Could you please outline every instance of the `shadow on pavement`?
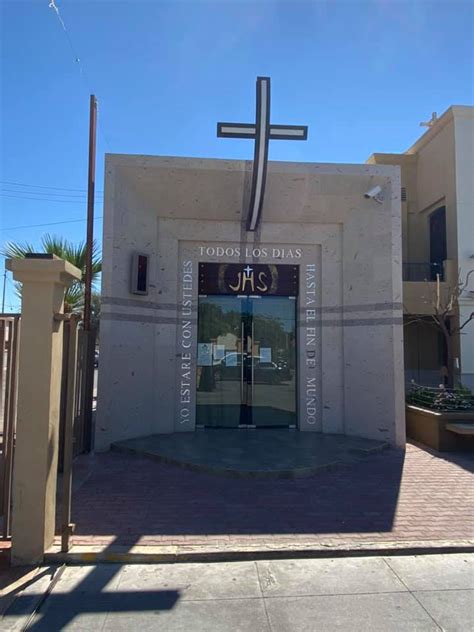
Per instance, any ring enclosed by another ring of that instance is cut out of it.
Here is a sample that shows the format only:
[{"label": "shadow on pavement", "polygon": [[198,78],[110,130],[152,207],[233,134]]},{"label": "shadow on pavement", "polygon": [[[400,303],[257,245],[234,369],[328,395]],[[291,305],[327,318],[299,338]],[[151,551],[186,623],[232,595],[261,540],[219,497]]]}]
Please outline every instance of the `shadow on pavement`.
[{"label": "shadow on pavement", "polygon": [[[4,621],[7,625],[23,618],[23,629],[48,632],[65,629],[78,615],[103,613],[104,617],[111,612],[124,613],[157,612],[171,610],[179,599],[179,591],[171,590],[142,591],[129,590],[121,592],[116,586],[116,579],[122,567],[117,564],[103,564],[98,566],[82,567],[86,572],[84,577],[74,583],[64,579],[59,589],[55,589],[55,583],[60,577],[61,569],[56,569],[56,573],[48,585],[41,584],[35,593],[35,585],[46,575],[51,574],[51,567],[40,573],[27,585],[22,586],[22,591],[28,588],[32,589],[21,594],[10,604],[4,615]],[[109,584],[113,587],[113,592],[106,592]],[[95,617],[94,624],[98,623]]]},{"label": "shadow on pavement", "polygon": [[410,443],[426,453],[438,459],[440,459],[453,464],[471,473],[474,473],[474,453],[472,450],[439,452],[425,445],[410,439]]},{"label": "shadow on pavement", "polygon": [[115,545],[128,546],[137,543],[140,537],[149,535],[157,538],[175,536],[261,535],[390,532],[397,506],[405,455],[403,450],[387,449],[360,462],[323,471],[306,478],[291,480],[267,480],[231,479],[188,470],[132,455],[108,453],[95,455],[89,462],[92,469],[90,475],[75,493],[73,499],[73,520],[76,524],[74,541],[83,536],[113,536]]}]

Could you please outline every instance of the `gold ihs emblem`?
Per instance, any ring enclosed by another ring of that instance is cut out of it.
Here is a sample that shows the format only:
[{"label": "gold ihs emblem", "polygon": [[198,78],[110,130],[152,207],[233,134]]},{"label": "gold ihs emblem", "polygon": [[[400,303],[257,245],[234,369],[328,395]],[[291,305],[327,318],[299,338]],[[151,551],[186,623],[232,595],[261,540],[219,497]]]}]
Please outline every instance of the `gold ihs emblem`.
[{"label": "gold ihs emblem", "polygon": [[255,289],[260,292],[268,292],[268,285],[266,281],[268,275],[263,271],[259,272],[256,280],[254,270],[248,264],[247,267],[237,273],[237,281],[234,285],[229,283],[229,288],[236,292],[247,292],[247,285],[251,292],[255,292]]}]

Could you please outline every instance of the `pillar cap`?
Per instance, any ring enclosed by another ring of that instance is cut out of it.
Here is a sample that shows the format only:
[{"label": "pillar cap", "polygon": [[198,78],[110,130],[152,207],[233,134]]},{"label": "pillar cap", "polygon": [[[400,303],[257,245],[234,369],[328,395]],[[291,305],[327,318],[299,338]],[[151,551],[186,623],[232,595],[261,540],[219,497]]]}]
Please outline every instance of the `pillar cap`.
[{"label": "pillar cap", "polygon": [[69,262],[62,259],[54,255],[46,255],[43,253],[32,253],[32,256],[20,259],[7,259],[5,264],[7,269],[13,273],[13,277],[16,281],[25,282],[51,283],[69,286],[76,280],[81,280],[82,274],[80,270]]}]

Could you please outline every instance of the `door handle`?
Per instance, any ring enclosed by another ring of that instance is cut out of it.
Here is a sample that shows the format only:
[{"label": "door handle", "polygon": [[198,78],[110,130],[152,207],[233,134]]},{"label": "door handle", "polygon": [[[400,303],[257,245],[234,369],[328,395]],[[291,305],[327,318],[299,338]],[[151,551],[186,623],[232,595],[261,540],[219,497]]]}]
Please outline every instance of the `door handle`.
[{"label": "door handle", "polygon": [[254,322],[252,317],[251,334],[250,348],[251,360],[251,386],[252,402],[252,406],[254,402],[254,358],[253,354],[254,336]]},{"label": "door handle", "polygon": [[241,325],[241,390],[241,404],[243,404],[244,390],[244,323],[242,320]]}]

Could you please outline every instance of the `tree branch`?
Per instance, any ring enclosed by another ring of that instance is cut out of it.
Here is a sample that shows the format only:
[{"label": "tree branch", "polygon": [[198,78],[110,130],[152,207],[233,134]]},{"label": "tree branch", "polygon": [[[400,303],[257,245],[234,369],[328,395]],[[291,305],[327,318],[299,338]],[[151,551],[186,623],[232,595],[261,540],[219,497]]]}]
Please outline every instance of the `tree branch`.
[{"label": "tree branch", "polygon": [[464,283],[460,282],[459,285],[459,295],[463,293],[466,288],[468,287],[469,283],[470,276],[474,273],[474,269],[471,269],[466,275],[466,277]]},{"label": "tree branch", "polygon": [[455,334],[456,334],[462,331],[463,328],[472,320],[474,320],[474,312],[472,313],[471,313],[469,317],[465,320],[463,324],[458,327],[454,328],[452,333]]}]

